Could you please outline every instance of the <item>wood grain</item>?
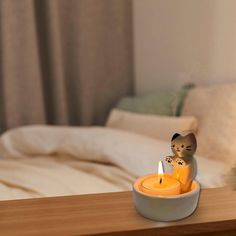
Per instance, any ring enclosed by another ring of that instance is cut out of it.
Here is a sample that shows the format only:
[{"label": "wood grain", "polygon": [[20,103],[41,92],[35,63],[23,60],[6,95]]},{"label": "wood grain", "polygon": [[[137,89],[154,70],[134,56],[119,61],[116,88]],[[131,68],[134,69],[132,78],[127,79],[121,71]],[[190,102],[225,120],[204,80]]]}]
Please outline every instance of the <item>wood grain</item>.
[{"label": "wood grain", "polygon": [[155,222],[144,218],[139,215],[134,208],[132,202],[132,196],[131,192],[108,193],[100,194],[60,197],[7,201],[0,202],[0,235],[7,236],[26,236],[30,235],[34,236],[51,235],[116,235],[161,235],[166,236],[177,235],[208,235],[212,236],[219,235],[236,235],[236,193],[228,189],[221,188],[219,189],[212,189],[202,190],[199,206],[193,215],[183,220],[174,222]]}]

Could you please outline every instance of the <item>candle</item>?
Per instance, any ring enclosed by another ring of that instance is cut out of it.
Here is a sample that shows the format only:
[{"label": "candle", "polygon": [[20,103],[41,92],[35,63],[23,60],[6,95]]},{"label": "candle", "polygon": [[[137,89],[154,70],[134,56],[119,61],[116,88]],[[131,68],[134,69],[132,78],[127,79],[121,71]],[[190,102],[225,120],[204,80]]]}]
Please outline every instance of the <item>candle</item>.
[{"label": "candle", "polygon": [[171,175],[163,173],[163,166],[161,161],[160,160],[158,167],[158,174],[153,174],[142,177],[141,178],[137,180],[136,185],[137,185],[139,190],[142,192],[153,195],[175,195],[180,194],[180,185],[179,181],[172,177]]}]

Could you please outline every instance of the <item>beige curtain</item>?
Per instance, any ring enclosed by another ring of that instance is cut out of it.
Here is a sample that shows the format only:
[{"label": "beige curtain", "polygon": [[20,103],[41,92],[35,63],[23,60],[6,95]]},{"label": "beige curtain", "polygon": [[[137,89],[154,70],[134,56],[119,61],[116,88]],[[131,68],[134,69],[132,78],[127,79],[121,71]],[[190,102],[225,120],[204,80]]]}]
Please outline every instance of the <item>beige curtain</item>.
[{"label": "beige curtain", "polygon": [[103,124],[109,110],[120,97],[132,93],[133,84],[132,79],[132,56],[131,1],[127,0],[0,0],[0,130],[2,131],[6,129],[23,125],[44,123],[49,124],[82,125]]}]

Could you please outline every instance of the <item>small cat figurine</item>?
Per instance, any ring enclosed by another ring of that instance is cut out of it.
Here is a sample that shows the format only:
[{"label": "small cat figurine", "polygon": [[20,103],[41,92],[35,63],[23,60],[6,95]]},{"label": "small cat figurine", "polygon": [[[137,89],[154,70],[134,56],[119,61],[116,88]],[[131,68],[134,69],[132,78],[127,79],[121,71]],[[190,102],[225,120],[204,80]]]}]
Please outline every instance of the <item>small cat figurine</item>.
[{"label": "small cat figurine", "polygon": [[178,133],[175,133],[172,138],[171,141],[171,147],[172,151],[174,154],[174,156],[169,156],[165,158],[165,161],[169,164],[173,166],[173,171],[172,176],[180,181],[181,186],[181,190],[183,193],[189,191],[191,187],[192,180],[193,180],[196,174],[196,162],[193,156],[196,150],[197,146],[197,142],[194,134],[192,133],[187,133],[186,135],[182,135]]}]

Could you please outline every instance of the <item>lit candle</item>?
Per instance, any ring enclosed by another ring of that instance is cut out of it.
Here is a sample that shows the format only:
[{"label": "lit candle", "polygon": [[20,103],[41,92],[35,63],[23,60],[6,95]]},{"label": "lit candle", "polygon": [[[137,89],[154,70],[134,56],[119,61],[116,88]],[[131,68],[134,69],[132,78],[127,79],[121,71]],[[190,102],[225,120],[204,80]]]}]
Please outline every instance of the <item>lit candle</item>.
[{"label": "lit candle", "polygon": [[181,188],[180,190],[180,185],[179,181],[174,178],[170,175],[169,174],[165,174],[164,175],[162,162],[160,160],[158,167],[158,174],[153,174],[142,177],[141,178],[137,180],[136,185],[137,185],[139,190],[145,193],[153,195],[175,195],[180,194]]}]

